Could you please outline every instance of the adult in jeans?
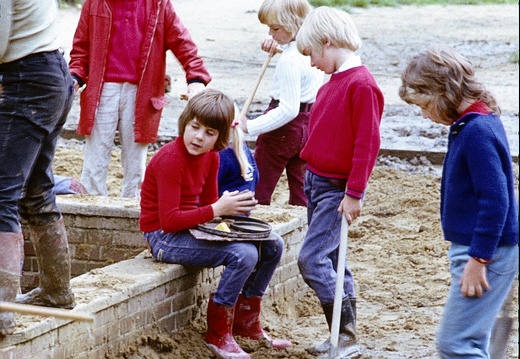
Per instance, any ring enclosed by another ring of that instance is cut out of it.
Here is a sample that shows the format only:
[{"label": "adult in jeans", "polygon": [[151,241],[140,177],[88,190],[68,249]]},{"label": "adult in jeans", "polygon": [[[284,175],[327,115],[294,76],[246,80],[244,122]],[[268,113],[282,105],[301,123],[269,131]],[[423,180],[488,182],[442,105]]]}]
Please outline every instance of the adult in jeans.
[{"label": "adult in jeans", "polygon": [[[70,287],[70,258],[66,233],[61,214],[55,200],[52,166],[57,139],[71,107],[73,96],[73,82],[62,53],[59,49],[56,33],[57,5],[56,0],[3,0],[0,9],[0,101],[0,301],[28,303],[38,305],[68,308],[74,307],[74,297]],[[23,239],[19,217],[23,218],[28,224],[31,240],[35,248],[40,275],[40,286],[17,298],[23,259]],[[15,321],[12,313],[0,313],[0,337],[13,333],[15,328]]]}]

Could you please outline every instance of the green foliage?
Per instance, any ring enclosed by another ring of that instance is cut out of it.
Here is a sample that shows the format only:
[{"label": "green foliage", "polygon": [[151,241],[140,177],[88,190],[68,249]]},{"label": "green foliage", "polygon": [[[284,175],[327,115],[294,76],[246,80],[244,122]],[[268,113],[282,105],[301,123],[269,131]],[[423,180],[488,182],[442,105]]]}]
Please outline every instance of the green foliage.
[{"label": "green foliage", "polygon": [[509,58],[509,62],[512,63],[519,63],[519,50],[517,50],[513,52]]},{"label": "green foliage", "polygon": [[323,6],[328,6],[337,7],[346,10],[349,8],[356,7],[366,8],[370,6],[386,6],[393,7],[401,5],[470,5],[493,4],[517,4],[519,0],[308,0],[314,7]]}]

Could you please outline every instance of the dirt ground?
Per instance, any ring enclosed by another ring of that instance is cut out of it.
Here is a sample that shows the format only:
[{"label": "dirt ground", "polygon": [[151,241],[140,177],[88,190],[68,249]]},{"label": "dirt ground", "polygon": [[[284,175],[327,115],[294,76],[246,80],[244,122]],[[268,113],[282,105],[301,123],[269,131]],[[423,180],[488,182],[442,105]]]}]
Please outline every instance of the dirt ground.
[{"label": "dirt ground", "polygon": [[[358,335],[364,358],[435,358],[435,333],[449,284],[447,245],[442,239],[438,213],[439,169],[423,157],[409,163],[393,158],[381,158],[372,176],[362,215],[351,227],[349,233],[349,262],[356,278],[358,302]],[[355,9],[351,11],[364,42],[360,52],[363,62],[370,68],[385,94],[386,106],[382,127],[383,148],[444,152],[447,130],[421,118],[417,110],[403,103],[398,97],[399,75],[411,55],[433,43],[444,43],[453,46],[472,60],[477,69],[477,74],[495,94],[504,112],[503,120],[507,130],[513,154],[518,156],[519,68],[509,59],[519,47],[519,14],[517,5],[481,6],[437,6]],[[210,85],[233,96],[240,108],[252,89],[266,55],[258,49],[268,29],[257,21],[256,12],[262,1],[202,0],[174,0],[174,6],[196,41],[214,79]],[[271,336],[293,340],[293,347],[280,352],[247,342],[239,342],[252,350],[252,358],[311,358],[303,348],[327,338],[327,326],[316,298],[310,290],[295,309],[282,306],[265,307],[263,313],[264,326]],[[141,339],[115,359],[170,358],[197,359],[214,357],[204,344],[205,313],[200,313],[190,328],[176,334],[153,332],[145,333]],[[170,104],[165,111],[159,135],[167,137],[176,134],[176,119],[185,104],[178,96],[186,90],[182,73],[173,57],[169,54],[168,72],[173,78],[172,92],[168,96]],[[55,164],[55,173],[79,178],[82,160],[81,141],[69,140],[60,143]],[[61,25],[71,30],[62,32],[62,42],[67,55],[70,50],[70,41],[78,16],[77,9],[62,10]],[[268,93],[275,57],[260,86],[251,109],[252,115],[262,110],[268,101]],[[518,358],[518,297],[515,290],[513,310],[514,328],[508,347],[508,358]],[[111,196],[117,196],[122,176],[118,162],[119,154],[115,148],[110,171]],[[289,212],[297,209],[286,206],[286,182],[281,180],[273,206],[285,206]],[[68,130],[75,127],[79,109],[76,101],[67,124]],[[268,209],[261,206],[255,216],[266,219]]]}]

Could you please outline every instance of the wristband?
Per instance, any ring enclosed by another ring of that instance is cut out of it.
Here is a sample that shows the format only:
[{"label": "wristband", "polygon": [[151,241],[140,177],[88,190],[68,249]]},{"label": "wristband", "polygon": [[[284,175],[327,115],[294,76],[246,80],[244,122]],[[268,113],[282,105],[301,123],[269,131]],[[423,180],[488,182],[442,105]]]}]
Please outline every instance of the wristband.
[{"label": "wristband", "polygon": [[491,260],[475,257],[471,257],[478,262],[483,264],[487,264],[491,262]]}]

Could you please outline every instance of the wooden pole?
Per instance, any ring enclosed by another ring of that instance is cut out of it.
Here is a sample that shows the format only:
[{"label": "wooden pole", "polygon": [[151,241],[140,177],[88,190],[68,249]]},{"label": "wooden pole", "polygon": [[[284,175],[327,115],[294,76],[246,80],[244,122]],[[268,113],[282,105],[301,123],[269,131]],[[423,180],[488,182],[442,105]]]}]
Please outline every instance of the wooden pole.
[{"label": "wooden pole", "polygon": [[47,316],[51,316],[65,319],[69,319],[77,321],[86,321],[93,322],[94,320],[93,315],[59,308],[54,308],[46,307],[24,304],[8,302],[0,302],[0,312],[13,312],[21,314],[34,315]]},{"label": "wooden pole", "polygon": [[344,280],[346,256],[347,252],[348,232],[349,226],[344,214],[342,214],[340,236],[340,243],[338,251],[337,276],[336,280],[335,295],[333,307],[333,316],[331,326],[331,332],[329,358],[331,359],[336,357],[337,349],[339,338],[339,328],[340,324],[341,310],[344,288]]}]

